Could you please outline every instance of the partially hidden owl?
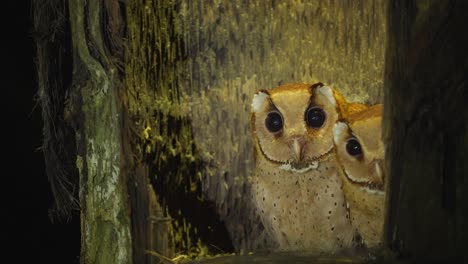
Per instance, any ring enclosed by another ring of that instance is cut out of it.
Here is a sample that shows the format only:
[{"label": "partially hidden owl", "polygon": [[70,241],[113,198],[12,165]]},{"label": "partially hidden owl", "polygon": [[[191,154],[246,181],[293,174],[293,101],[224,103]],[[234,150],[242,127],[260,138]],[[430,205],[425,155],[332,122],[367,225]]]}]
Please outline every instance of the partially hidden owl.
[{"label": "partially hidden owl", "polygon": [[337,163],[333,140],[333,129],[340,116],[340,109],[347,109],[336,100],[337,93],[330,88],[319,83],[314,85],[306,84],[286,84],[270,90],[261,90],[253,97],[251,118],[256,164],[255,176],[252,184],[253,197],[256,204],[257,211],[261,218],[266,231],[276,240],[280,250],[303,250],[332,253],[352,246],[353,230],[349,220],[340,177],[341,168]]},{"label": "partially hidden owl", "polygon": [[384,217],[384,204],[385,196],[384,189],[385,179],[383,171],[384,147],[381,137],[382,109],[382,105],[378,104],[370,107],[362,111],[345,116],[342,121],[338,122],[334,129],[334,141],[336,154],[342,170],[343,191],[349,206],[350,218],[353,227],[361,237],[365,245],[369,247],[377,245],[382,241]]}]

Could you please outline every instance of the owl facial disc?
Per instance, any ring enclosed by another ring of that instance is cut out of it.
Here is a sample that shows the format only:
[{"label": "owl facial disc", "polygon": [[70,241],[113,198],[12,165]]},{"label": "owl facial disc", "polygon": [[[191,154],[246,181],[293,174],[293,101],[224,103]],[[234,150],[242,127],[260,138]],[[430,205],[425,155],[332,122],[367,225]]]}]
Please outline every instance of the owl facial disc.
[{"label": "owl facial disc", "polygon": [[252,103],[251,123],[259,152],[268,160],[279,165],[285,164],[300,171],[310,166],[310,162],[317,161],[330,154],[333,147],[333,127],[338,118],[337,106],[332,89],[319,83],[314,85],[306,84],[288,84],[269,90],[260,90],[254,97]]}]

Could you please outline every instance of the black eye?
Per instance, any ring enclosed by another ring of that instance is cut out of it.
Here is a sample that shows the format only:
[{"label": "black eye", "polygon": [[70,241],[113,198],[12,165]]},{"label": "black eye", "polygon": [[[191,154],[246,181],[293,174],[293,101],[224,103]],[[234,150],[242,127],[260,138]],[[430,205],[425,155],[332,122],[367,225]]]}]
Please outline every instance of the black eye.
[{"label": "black eye", "polygon": [[354,156],[358,156],[362,155],[362,149],[360,143],[354,138],[350,139],[349,139],[346,144],[346,151],[347,151],[349,155]]},{"label": "black eye", "polygon": [[308,125],[309,126],[313,128],[320,128],[324,124],[326,117],[326,115],[322,108],[315,107],[311,107],[313,108],[309,108],[306,113],[306,121]]},{"label": "black eye", "polygon": [[279,131],[283,128],[283,124],[282,117],[279,112],[269,112],[265,120],[265,124],[267,129],[271,132],[274,133]]}]

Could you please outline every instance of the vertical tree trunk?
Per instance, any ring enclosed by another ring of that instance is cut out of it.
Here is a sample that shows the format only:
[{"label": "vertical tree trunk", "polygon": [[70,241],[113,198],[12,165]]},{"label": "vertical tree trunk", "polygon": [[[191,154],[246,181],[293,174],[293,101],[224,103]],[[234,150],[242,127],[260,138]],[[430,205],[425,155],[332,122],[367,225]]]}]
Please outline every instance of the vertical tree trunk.
[{"label": "vertical tree trunk", "polygon": [[386,161],[390,174],[386,239],[391,248],[403,256],[412,257],[418,260],[445,260],[466,258],[468,242],[466,228],[467,219],[468,169],[468,108],[466,102],[468,95],[468,36],[463,30],[468,23],[467,15],[468,3],[461,1],[402,1],[392,1],[389,11],[389,44],[387,48],[386,67],[384,132],[387,145]]},{"label": "vertical tree trunk", "polygon": [[69,9],[72,39],[74,55],[73,60],[73,80],[72,97],[78,98],[80,110],[80,125],[76,135],[78,146],[77,166],[80,172],[80,192],[82,241],[81,258],[81,263],[132,263],[132,243],[129,200],[128,196],[127,179],[128,175],[124,174],[125,160],[122,144],[122,102],[119,92],[121,82],[117,67],[112,63],[113,51],[106,48],[102,30],[103,14],[109,14],[110,6],[103,7],[104,2],[97,0],[81,1],[73,0],[69,2]]}]

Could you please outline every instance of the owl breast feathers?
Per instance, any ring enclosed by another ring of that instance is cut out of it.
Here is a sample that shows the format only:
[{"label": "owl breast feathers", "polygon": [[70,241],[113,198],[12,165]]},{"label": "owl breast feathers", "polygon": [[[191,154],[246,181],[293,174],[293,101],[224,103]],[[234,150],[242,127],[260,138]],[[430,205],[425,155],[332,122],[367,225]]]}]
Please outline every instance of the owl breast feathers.
[{"label": "owl breast feathers", "polygon": [[[308,84],[288,84],[269,90],[262,90],[255,95],[252,103],[251,124],[253,133],[256,167],[252,190],[255,204],[265,230],[275,241],[281,250],[315,250],[319,252],[333,252],[352,247],[356,231],[351,222],[343,189],[345,177],[342,176],[344,169],[337,159],[336,142],[334,142],[334,130],[339,119],[364,110],[369,107],[362,104],[348,104],[339,93],[320,83],[312,85]],[[354,177],[366,177],[364,174]]]}]

